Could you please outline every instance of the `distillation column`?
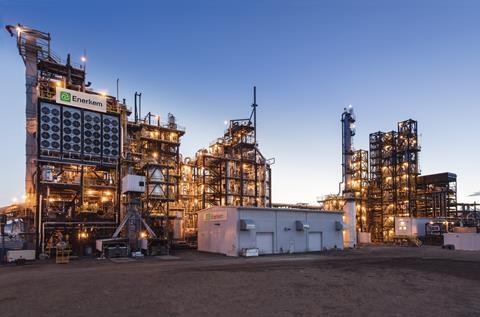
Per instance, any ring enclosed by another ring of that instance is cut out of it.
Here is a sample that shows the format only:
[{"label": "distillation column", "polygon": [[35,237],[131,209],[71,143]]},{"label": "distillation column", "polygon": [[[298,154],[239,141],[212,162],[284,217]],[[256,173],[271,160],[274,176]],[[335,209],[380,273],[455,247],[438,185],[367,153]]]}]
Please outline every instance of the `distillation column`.
[{"label": "distillation column", "polygon": [[353,137],[355,134],[355,117],[352,105],[344,109],[342,116],[342,166],[343,196],[345,201],[344,210],[344,221],[346,225],[344,229],[344,247],[349,248],[353,248],[357,245],[356,224],[356,213],[354,193],[352,187],[352,168],[353,146]]}]

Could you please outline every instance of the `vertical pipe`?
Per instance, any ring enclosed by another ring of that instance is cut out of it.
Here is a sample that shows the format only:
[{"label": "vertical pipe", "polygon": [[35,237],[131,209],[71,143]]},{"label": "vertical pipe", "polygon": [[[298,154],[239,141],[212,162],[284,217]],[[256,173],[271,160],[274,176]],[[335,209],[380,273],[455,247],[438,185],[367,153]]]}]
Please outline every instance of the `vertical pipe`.
[{"label": "vertical pipe", "polygon": [[205,189],[206,177],[205,168],[206,164],[205,160],[206,156],[204,155],[203,154],[202,161],[203,161],[202,164],[202,187],[203,185],[202,194],[202,209],[205,209],[206,207],[206,187]]},{"label": "vertical pipe", "polygon": [[257,105],[256,102],[256,86],[254,86],[254,102],[252,106],[253,107],[254,127],[254,143],[256,146],[257,138],[257,129],[256,112]]},{"label": "vertical pipe", "polygon": [[138,94],[139,100],[139,117],[140,121],[142,119],[141,110],[141,101],[142,93],[140,93]]},{"label": "vertical pipe", "polygon": [[41,193],[38,197],[37,207],[36,222],[37,223],[36,228],[36,258],[38,258],[40,253],[44,253],[44,236],[43,232],[41,228],[43,227],[42,220],[42,210],[43,206],[42,201],[42,196]]},{"label": "vertical pipe", "polygon": [[241,147],[240,150],[240,206],[243,206],[244,192],[244,171],[243,167],[244,163],[243,158],[243,147]]},{"label": "vertical pipe", "polygon": [[271,183],[272,185],[272,179],[271,168],[269,165],[268,170],[268,176],[269,174],[268,181],[269,198],[268,207],[272,208],[272,188]]},{"label": "vertical pipe", "polygon": [[256,113],[257,113],[256,109],[258,105],[257,106],[256,99],[256,86],[254,86],[254,101],[252,106],[253,108],[254,129],[254,146],[255,164],[254,168],[255,174],[254,180],[255,180],[255,198],[254,206],[258,207],[258,174],[257,153],[257,118]]},{"label": "vertical pipe", "polygon": [[137,92],[135,92],[134,99],[134,118],[136,124],[138,122],[138,118],[137,103]]},{"label": "vertical pipe", "polygon": [[[70,85],[72,84],[71,77],[71,59],[70,54],[67,54],[67,84]],[[66,88],[68,88],[67,86]]]}]

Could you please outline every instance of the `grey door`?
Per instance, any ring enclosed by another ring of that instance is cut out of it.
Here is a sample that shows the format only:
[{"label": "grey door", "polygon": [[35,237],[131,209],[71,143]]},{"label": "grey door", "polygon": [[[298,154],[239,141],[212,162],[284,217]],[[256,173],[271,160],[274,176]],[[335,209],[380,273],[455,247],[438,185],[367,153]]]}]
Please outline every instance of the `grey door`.
[{"label": "grey door", "polygon": [[320,232],[309,232],[308,235],[308,251],[312,252],[321,251],[322,249],[322,233]]},{"label": "grey door", "polygon": [[259,250],[259,254],[273,254],[273,233],[271,232],[266,233],[258,232],[256,234],[256,246]]}]

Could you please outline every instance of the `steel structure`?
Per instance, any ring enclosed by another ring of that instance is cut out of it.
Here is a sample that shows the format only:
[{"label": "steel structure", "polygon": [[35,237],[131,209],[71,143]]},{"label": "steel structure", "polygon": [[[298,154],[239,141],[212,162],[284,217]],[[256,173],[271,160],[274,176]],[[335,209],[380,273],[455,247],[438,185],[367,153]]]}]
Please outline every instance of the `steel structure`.
[{"label": "steel structure", "polygon": [[373,240],[381,241],[389,241],[393,238],[394,230],[394,216],[417,216],[417,178],[420,173],[418,163],[418,154],[420,150],[418,143],[417,121],[407,120],[398,123],[397,131],[383,132],[378,132],[370,134],[370,185],[368,191],[368,217]]},{"label": "steel structure", "polygon": [[197,151],[194,159],[186,158],[182,167],[181,198],[180,203],[186,211],[184,219],[184,231],[192,233],[196,230],[197,211],[213,206],[238,206],[271,207],[271,166],[274,161],[265,158],[259,150],[257,140],[256,115],[256,90],[254,86],[254,100],[250,117],[245,119],[230,120],[223,136],[211,142],[208,148]]},{"label": "steel structure", "polygon": [[442,174],[425,175],[419,176],[417,180],[417,216],[422,217],[435,218],[439,217],[446,218],[454,218],[462,216],[463,212],[459,212],[457,202],[457,175],[452,173],[440,173]]},{"label": "steel structure", "polygon": [[350,106],[345,108],[341,118],[342,130],[342,181],[340,184],[339,193],[335,195],[328,195],[319,200],[323,210],[345,210],[348,200],[354,201],[355,217],[355,221],[352,221],[354,227],[362,232],[367,231],[368,227],[367,214],[368,182],[369,178],[368,171],[368,151],[362,150],[355,150],[353,142],[353,138],[356,133],[355,125],[356,119],[353,108],[354,107]]},{"label": "steel structure", "polygon": [[91,84],[85,82],[85,66],[71,63],[69,55],[64,62],[52,52],[50,45],[50,35],[21,25],[15,27],[7,25],[7,30],[17,38],[17,45],[26,67],[26,136],[26,205],[35,215],[35,224],[37,253],[43,253],[54,249],[57,242],[68,241],[78,253],[82,252],[83,242],[110,235],[118,223],[120,197],[119,190],[120,136],[121,124],[126,121],[127,111],[126,106],[110,96],[106,96],[107,103],[106,112],[102,113],[58,104],[54,101],[58,87],[93,95],[100,95],[87,87]]},{"label": "steel structure", "polygon": [[351,165],[352,171],[352,189],[354,194],[357,219],[357,228],[362,232],[368,232],[367,212],[368,192],[369,185],[368,164],[368,160],[369,156],[368,151],[364,150],[356,150],[353,152]]},{"label": "steel structure", "polygon": [[132,175],[143,176],[145,180],[145,191],[141,193],[125,193],[125,200],[127,204],[134,200],[139,200],[141,213],[148,224],[159,238],[171,241],[173,232],[172,221],[182,216],[177,215],[178,207],[176,203],[179,198],[179,188],[181,173],[181,165],[180,148],[181,138],[185,133],[185,128],[178,125],[174,116],[169,114],[166,122],[162,122],[160,116],[149,113],[143,118],[141,114],[141,94],[135,93],[135,119],[127,124],[122,177]]}]

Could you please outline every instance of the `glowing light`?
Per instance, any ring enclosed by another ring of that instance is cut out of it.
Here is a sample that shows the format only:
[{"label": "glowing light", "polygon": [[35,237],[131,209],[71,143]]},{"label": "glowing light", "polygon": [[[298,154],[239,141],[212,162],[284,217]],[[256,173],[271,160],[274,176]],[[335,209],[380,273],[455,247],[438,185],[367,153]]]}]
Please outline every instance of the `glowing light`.
[{"label": "glowing light", "polygon": [[16,197],[14,197],[13,196],[12,201],[14,204],[18,202],[16,201],[18,201]]},{"label": "glowing light", "polygon": [[143,231],[141,232],[140,233],[140,238],[144,239],[147,238],[147,233]]},{"label": "glowing light", "polygon": [[85,56],[81,56],[81,58],[80,58],[83,63],[85,63],[87,59],[86,58]]},{"label": "glowing light", "polygon": [[63,84],[59,81],[56,81],[55,85],[58,87],[61,87],[62,85]]},{"label": "glowing light", "polygon": [[101,94],[100,95],[104,97],[108,94],[107,93],[103,91],[99,93]]}]

